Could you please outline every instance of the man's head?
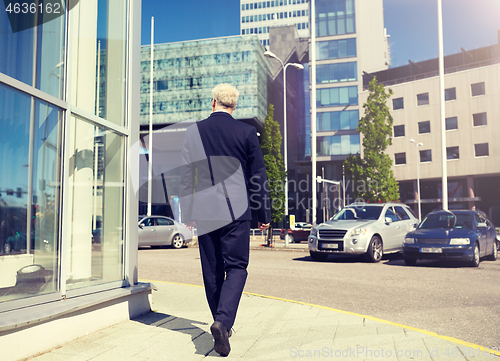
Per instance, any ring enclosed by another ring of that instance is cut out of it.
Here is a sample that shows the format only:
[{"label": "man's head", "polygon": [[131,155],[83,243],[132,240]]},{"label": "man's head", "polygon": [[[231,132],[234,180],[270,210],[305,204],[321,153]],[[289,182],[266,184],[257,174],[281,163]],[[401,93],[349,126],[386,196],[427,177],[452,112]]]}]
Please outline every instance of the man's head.
[{"label": "man's head", "polygon": [[213,111],[218,110],[225,110],[231,113],[236,107],[239,95],[238,90],[233,86],[224,82],[223,84],[220,84],[213,88],[212,93],[212,107]]}]

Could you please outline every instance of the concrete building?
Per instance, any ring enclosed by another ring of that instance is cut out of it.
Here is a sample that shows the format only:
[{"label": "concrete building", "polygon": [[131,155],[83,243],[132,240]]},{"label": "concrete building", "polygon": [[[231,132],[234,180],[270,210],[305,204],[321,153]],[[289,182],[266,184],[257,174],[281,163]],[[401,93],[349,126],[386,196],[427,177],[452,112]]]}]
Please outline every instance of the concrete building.
[{"label": "concrete building", "polygon": [[241,35],[257,34],[259,39],[264,46],[270,46],[270,38],[269,33],[271,27],[293,25],[297,30],[300,37],[308,37],[310,33],[309,30],[309,0],[283,0],[261,1],[256,2],[252,0],[240,0],[241,9],[240,14],[240,25]]},{"label": "concrete building", "polygon": [[[446,56],[444,62],[446,149],[449,209],[475,207],[488,213],[491,208],[500,206],[500,144],[497,139],[500,132],[500,106],[498,102],[500,94],[500,45],[490,46]],[[442,177],[441,129],[438,66],[438,59],[433,59],[364,75],[364,88],[374,75],[379,81],[392,89],[394,93],[389,105],[394,121],[393,144],[387,150],[394,162],[393,171],[400,185],[401,200],[409,204],[416,204],[417,195],[417,165],[420,175],[422,215],[442,206]],[[368,95],[367,91],[360,94],[360,102],[365,101]],[[417,149],[410,139],[423,144]]]},{"label": "concrete building", "polygon": [[[133,69],[139,69],[141,0],[116,1],[76,1],[60,17],[22,29],[16,27],[27,22],[14,22],[15,14],[0,11],[0,47],[5,55],[0,60],[0,116],[2,127],[0,135],[2,170],[0,177],[0,344],[2,359],[11,360],[25,358],[149,310],[150,284],[137,284],[137,197],[133,184],[138,182],[138,153],[134,145],[140,140],[136,131],[139,125],[139,73]],[[44,20],[45,14],[32,19]]]}]

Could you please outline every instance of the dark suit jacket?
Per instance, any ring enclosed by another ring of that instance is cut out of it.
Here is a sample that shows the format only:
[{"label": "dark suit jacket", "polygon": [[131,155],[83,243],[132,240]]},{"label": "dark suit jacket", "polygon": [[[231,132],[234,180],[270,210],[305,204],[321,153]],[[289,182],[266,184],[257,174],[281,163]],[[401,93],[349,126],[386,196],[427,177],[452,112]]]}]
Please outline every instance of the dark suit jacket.
[{"label": "dark suit jacket", "polygon": [[240,121],[235,120],[228,112],[213,112],[210,117],[191,126],[187,129],[182,152],[182,159],[180,189],[180,197],[183,222],[206,220],[211,220],[228,224],[236,220],[252,220],[252,210],[256,211],[259,222],[266,223],[271,222],[271,216],[265,165],[255,128]]}]

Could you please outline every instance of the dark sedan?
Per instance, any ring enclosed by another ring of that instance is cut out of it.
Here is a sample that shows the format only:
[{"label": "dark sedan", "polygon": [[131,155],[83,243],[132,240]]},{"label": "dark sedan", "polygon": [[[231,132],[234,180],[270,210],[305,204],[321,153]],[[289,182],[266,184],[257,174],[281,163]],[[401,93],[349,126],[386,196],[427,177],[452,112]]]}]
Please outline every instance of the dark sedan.
[{"label": "dark sedan", "polygon": [[458,210],[449,211],[439,210],[428,214],[416,230],[407,234],[403,246],[403,255],[406,265],[415,265],[418,259],[439,259],[465,261],[474,267],[478,267],[482,257],[487,257],[493,261],[497,259],[497,244],[495,240],[495,228],[483,212],[476,211]]}]

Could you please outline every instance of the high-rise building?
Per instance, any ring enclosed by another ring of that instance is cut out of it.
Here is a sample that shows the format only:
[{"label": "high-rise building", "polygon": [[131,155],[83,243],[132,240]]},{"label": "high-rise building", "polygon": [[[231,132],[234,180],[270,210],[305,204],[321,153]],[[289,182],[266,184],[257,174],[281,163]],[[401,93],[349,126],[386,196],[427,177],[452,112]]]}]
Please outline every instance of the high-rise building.
[{"label": "high-rise building", "polygon": [[293,25],[295,26],[300,37],[309,37],[309,0],[278,0],[266,1],[240,0],[240,23],[241,35],[257,34],[259,39],[264,46],[269,46],[270,42],[269,31],[270,27]]},{"label": "high-rise building", "polygon": [[[358,94],[362,91],[362,73],[387,69],[390,64],[389,39],[384,27],[383,8],[383,0],[316,0],[316,13],[314,17],[316,24],[316,79],[310,79],[310,56],[308,44],[310,37],[302,38],[299,31],[291,27],[270,27],[270,49],[285,63],[300,61],[305,68],[300,74],[302,82],[297,83],[295,91],[287,86],[287,136],[292,137],[301,137],[293,142],[295,148],[288,144],[288,158],[289,178],[293,189],[299,189],[293,185],[303,182],[310,183],[319,174],[330,180],[342,181],[342,163],[349,154],[360,153],[360,135],[356,130],[363,104],[359,100]],[[290,214],[295,214],[298,221],[306,220],[307,208],[303,199],[313,195],[298,191],[289,192]],[[317,147],[317,174],[311,176],[311,149],[310,116],[312,107],[316,107]],[[340,203],[337,191],[330,188],[321,195],[326,201],[317,203],[326,207],[325,212],[317,212],[319,220],[333,214]],[[283,83],[282,66],[276,61],[274,65],[274,81]],[[310,104],[310,93],[313,81],[316,82],[316,104]],[[283,98],[277,95],[274,100],[277,110],[283,109]],[[282,123],[283,115],[282,111],[276,113],[276,119]],[[287,85],[292,75],[288,69],[287,74]],[[278,91],[279,85],[274,92]]]}]

